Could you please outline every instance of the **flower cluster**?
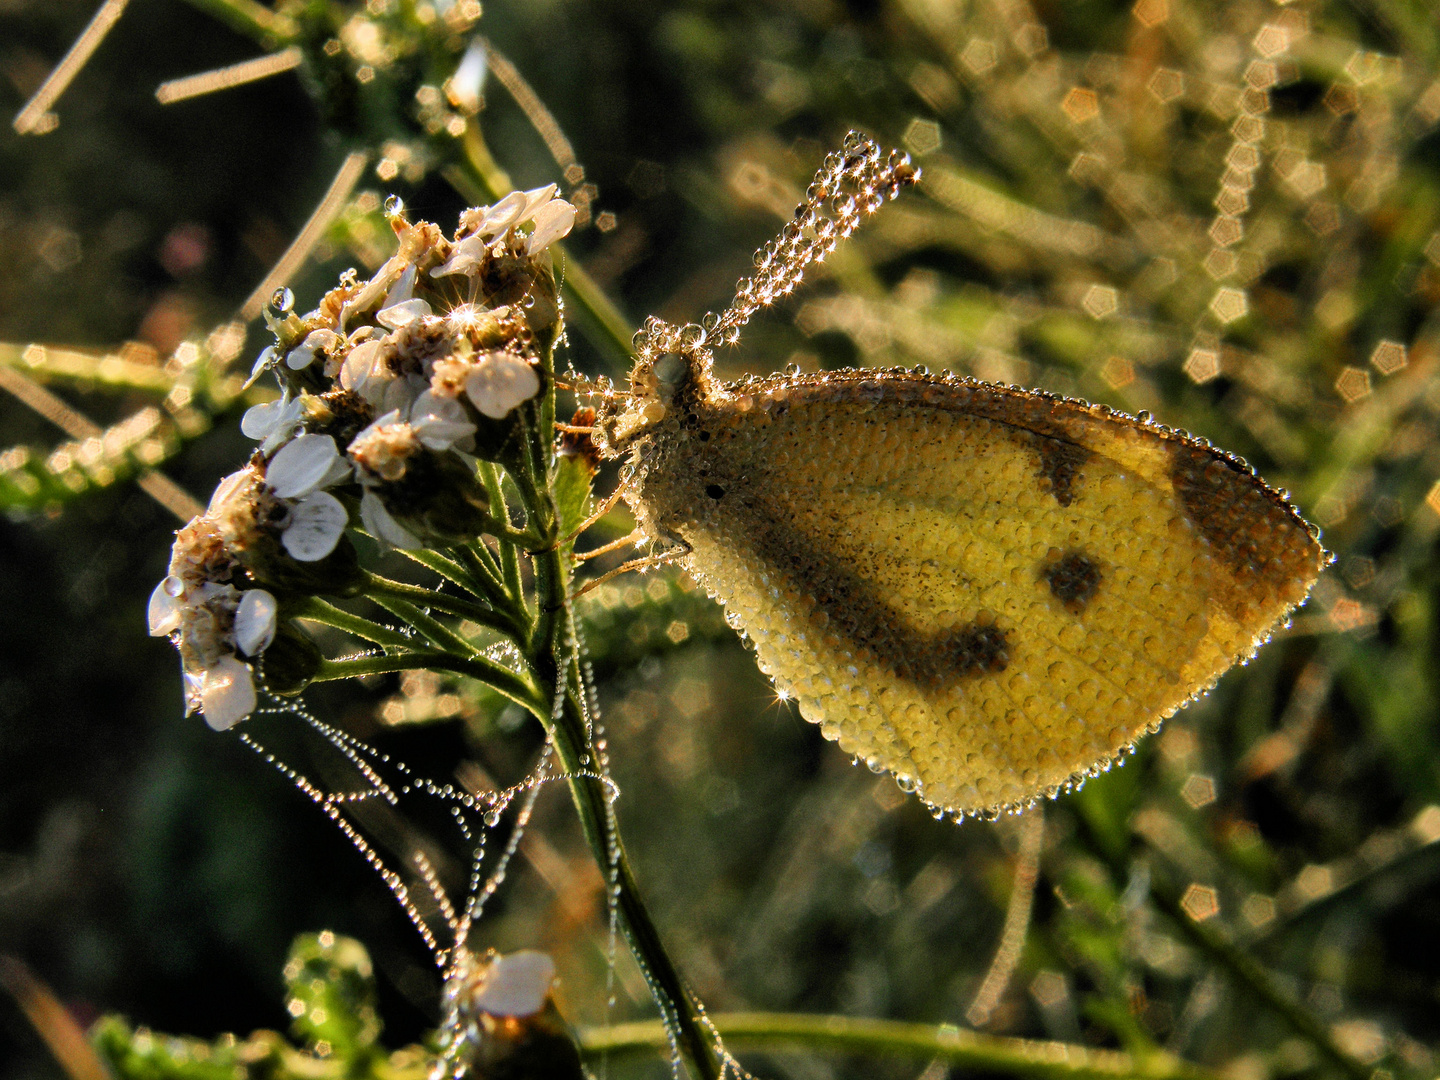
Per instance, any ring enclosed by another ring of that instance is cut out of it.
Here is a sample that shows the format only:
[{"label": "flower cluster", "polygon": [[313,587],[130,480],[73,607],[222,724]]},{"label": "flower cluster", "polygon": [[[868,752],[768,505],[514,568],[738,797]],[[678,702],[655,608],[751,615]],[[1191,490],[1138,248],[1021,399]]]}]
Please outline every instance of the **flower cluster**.
[{"label": "flower cluster", "polygon": [[441,1055],[430,1073],[430,1080],[464,1080],[466,1076],[541,1075],[563,1080],[585,1076],[574,1046],[550,998],[556,967],[549,955],[530,949],[502,955],[492,950],[480,957],[462,945],[457,949],[447,975],[444,996],[445,1015],[440,1030]]},{"label": "flower cluster", "polygon": [[286,600],[320,593],[345,594],[356,589],[362,573],[345,533],[355,512],[363,529],[382,544],[408,549],[473,540],[489,522],[487,493],[477,474],[476,459],[500,460],[515,438],[515,409],[541,393],[545,357],[560,332],[560,311],[548,247],[570,231],[576,211],[549,186],[464,212],[452,239],[428,222],[407,223],[396,200],[386,205],[398,250],[367,282],[350,272],[304,317],[292,313],[289,290],[280,291],[267,317],[277,342],[262,352],[251,379],[271,370],[282,385],[281,397],[246,411],[240,428],[260,445],[249,464],[220,483],[206,511],[177,533],[169,572],[151,596],[150,633],[172,637],[180,651],[188,711],[201,710],[212,727],[226,729],[247,716],[257,704],[253,664],[281,631]]}]

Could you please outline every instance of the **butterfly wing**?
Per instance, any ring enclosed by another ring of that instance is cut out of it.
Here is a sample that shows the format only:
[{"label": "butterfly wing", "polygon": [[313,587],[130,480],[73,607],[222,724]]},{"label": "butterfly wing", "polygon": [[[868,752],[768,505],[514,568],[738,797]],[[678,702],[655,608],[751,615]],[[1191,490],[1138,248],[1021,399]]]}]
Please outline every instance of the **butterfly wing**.
[{"label": "butterfly wing", "polygon": [[1247,659],[1304,597],[1327,559],[1311,530],[1287,502],[1238,461],[1186,436],[1097,407],[1003,387],[903,373],[849,372],[738,384],[714,394],[656,447],[639,501],[652,530],[689,543],[688,565],[752,639],[762,667],[840,747],[888,769],[936,806],[970,813],[1022,803],[1109,763],[1238,660]]}]

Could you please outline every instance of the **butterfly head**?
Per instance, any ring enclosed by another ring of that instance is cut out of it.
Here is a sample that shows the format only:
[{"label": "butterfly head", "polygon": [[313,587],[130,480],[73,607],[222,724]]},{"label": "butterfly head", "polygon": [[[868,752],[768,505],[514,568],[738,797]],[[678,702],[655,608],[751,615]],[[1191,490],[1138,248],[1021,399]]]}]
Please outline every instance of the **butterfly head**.
[{"label": "butterfly head", "polygon": [[601,437],[598,441],[606,457],[617,457],[641,439],[668,424],[675,424],[690,404],[704,400],[715,392],[712,354],[706,346],[706,330],[697,324],[677,328],[652,316],[635,338],[636,359],[630,374],[630,393],[606,397],[597,407],[596,427]]}]

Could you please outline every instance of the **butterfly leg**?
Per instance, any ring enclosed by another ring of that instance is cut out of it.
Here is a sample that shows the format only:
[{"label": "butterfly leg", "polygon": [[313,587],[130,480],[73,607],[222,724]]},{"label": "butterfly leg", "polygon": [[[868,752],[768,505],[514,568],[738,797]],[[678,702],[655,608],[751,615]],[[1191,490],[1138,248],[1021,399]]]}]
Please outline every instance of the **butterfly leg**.
[{"label": "butterfly leg", "polygon": [[687,543],[680,541],[679,546],[628,561],[584,585],[570,596],[572,602],[581,596],[620,575],[635,570],[643,570],[667,564],[690,554],[692,547]]},{"label": "butterfly leg", "polygon": [[646,536],[645,530],[637,528],[629,534],[602,546],[575,556],[575,562],[584,562],[604,554],[630,546],[637,546]]}]

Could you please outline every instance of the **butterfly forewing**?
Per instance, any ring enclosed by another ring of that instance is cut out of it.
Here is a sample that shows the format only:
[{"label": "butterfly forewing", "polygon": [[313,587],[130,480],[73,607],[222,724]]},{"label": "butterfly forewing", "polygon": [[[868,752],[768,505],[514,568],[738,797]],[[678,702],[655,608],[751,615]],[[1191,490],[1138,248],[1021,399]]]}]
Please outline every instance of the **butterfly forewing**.
[{"label": "butterfly forewing", "polygon": [[689,566],[752,639],[762,666],[840,746],[894,772],[936,806],[968,813],[1022,803],[1104,764],[1254,649],[1304,596],[1324,563],[1324,553],[1299,514],[1239,463],[1190,438],[1089,405],[985,384],[902,373],[851,372],[733,384],[705,395],[655,430],[638,506],[654,531],[690,544]]}]

